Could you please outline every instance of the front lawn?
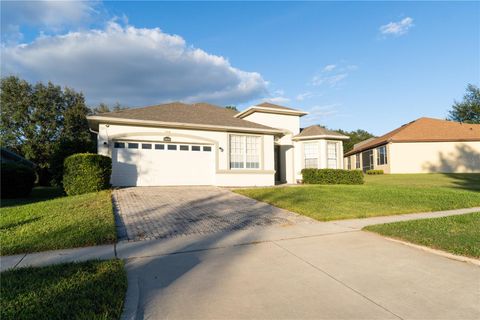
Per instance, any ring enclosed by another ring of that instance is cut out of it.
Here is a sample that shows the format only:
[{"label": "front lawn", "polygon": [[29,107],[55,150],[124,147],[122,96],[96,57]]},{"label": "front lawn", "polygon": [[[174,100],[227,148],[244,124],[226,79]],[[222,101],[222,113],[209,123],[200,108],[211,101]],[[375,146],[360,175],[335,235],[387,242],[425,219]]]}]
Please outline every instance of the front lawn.
[{"label": "front lawn", "polygon": [[412,175],[395,175],[365,176],[365,185],[307,185],[263,188],[241,189],[234,190],[234,192],[322,221],[353,218],[363,218],[368,217],[443,210],[480,206],[480,174],[416,174]]},{"label": "front lawn", "polygon": [[370,226],[366,227],[365,230],[372,231],[390,237],[408,241],[413,243],[447,251],[452,253],[476,258],[480,258],[480,212],[476,213],[438,218],[426,219],[400,222]]},{"label": "front lawn", "polygon": [[7,201],[7,206],[0,208],[0,232],[1,254],[5,255],[95,245],[115,242],[116,235],[111,198],[111,194],[109,190],[96,193],[92,193],[76,196],[52,198],[60,195],[57,189],[51,189],[34,190],[31,198]]},{"label": "front lawn", "polygon": [[6,271],[1,274],[0,301],[0,316],[1,320],[14,319],[119,319],[122,311],[127,285],[126,274],[121,260],[111,260],[109,261],[91,261],[79,263],[70,263],[38,268],[28,268]]}]

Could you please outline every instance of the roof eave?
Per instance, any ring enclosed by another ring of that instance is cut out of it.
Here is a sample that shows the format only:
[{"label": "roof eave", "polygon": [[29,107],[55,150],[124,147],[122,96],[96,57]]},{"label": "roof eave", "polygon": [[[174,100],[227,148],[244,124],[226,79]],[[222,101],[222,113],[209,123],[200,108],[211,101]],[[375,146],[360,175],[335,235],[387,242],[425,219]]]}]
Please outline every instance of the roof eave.
[{"label": "roof eave", "polygon": [[351,139],[347,136],[341,135],[317,135],[313,136],[295,136],[291,139],[296,141],[305,140],[324,139],[329,139],[346,140]]},{"label": "roof eave", "polygon": [[286,115],[303,116],[308,114],[308,112],[307,112],[296,110],[278,109],[261,107],[257,106],[251,106],[245,110],[234,115],[234,117],[238,118],[242,118],[247,116],[255,112],[269,113],[274,114]]},{"label": "roof eave", "polygon": [[90,128],[98,130],[98,124],[103,123],[107,124],[134,125],[160,127],[187,129],[207,130],[214,131],[229,131],[246,132],[261,133],[277,135],[282,135],[285,133],[281,130],[275,129],[250,128],[246,127],[222,126],[186,123],[172,122],[167,122],[148,120],[129,119],[99,116],[87,116],[87,118]]}]

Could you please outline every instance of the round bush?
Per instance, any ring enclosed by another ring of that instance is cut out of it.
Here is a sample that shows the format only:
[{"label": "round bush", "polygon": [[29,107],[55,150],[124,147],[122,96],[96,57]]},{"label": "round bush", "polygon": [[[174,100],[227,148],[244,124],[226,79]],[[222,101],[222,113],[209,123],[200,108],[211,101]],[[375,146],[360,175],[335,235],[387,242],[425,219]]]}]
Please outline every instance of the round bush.
[{"label": "round bush", "polygon": [[88,153],[80,153],[67,157],[64,162],[63,188],[68,195],[75,195],[98,191],[110,188],[110,183],[109,183],[112,165],[111,158],[100,155]]},{"label": "round bush", "polygon": [[35,174],[34,169],[26,165],[9,162],[1,164],[1,198],[14,198],[25,197],[29,195],[34,185],[36,177]]}]

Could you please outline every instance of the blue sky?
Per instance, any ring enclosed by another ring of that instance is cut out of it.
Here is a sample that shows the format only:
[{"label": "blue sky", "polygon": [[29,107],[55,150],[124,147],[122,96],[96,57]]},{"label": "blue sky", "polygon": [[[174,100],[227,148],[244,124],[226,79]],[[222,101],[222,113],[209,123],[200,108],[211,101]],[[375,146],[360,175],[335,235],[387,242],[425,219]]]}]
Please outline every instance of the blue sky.
[{"label": "blue sky", "polygon": [[265,100],[310,111],[310,115],[302,119],[303,126],[319,123],[329,127],[350,130],[361,128],[378,135],[421,116],[444,118],[454,99],[462,99],[467,83],[480,84],[480,2],[253,2],[125,2],[82,2],[2,3],[2,74],[16,74],[31,81],[51,81],[83,91],[90,105],[101,101],[136,106],[160,103],[168,100],[205,101],[222,105],[233,104],[241,108]]}]

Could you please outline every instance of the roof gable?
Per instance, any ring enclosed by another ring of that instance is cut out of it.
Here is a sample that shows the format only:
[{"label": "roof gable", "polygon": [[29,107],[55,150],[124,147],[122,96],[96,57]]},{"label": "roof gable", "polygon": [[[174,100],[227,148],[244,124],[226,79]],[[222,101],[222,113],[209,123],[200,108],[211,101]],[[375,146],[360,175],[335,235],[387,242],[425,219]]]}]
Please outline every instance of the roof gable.
[{"label": "roof gable", "polygon": [[329,130],[319,125],[312,125],[301,130],[301,132],[295,136],[293,138],[298,140],[319,137],[345,139],[350,138],[335,131]]}]

